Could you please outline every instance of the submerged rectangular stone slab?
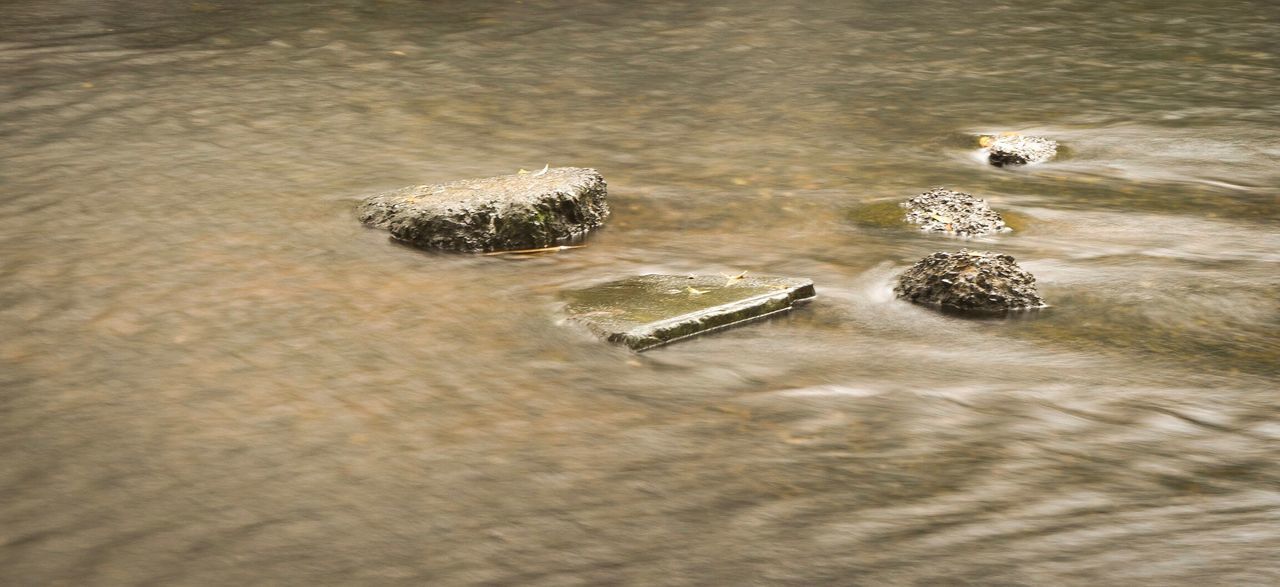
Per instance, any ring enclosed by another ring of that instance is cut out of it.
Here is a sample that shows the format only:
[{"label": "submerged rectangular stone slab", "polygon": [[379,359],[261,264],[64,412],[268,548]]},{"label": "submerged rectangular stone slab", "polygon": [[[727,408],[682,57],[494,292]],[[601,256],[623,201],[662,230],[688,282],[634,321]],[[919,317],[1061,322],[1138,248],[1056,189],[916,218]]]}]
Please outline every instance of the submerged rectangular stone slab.
[{"label": "submerged rectangular stone slab", "polygon": [[582,323],[599,336],[639,351],[787,311],[799,303],[815,297],[813,282],[809,279],[765,277],[682,276],[652,274],[624,279],[566,293],[566,310],[571,320]]},{"label": "submerged rectangular stone slab", "polygon": [[455,181],[443,184],[412,186],[367,198],[359,205],[359,220],[368,226],[387,229],[395,239],[421,248],[476,252],[541,248],[571,241],[602,225],[609,214],[606,182],[595,169],[565,167],[544,169],[540,172]]}]

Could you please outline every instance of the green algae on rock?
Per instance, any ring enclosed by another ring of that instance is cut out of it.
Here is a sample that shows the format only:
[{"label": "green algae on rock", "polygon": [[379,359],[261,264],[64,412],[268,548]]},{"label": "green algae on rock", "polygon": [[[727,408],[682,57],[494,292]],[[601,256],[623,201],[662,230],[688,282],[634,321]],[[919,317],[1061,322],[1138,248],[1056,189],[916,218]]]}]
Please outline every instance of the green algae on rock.
[{"label": "green algae on rock", "polygon": [[368,226],[388,229],[394,238],[420,248],[473,252],[541,248],[572,241],[601,226],[609,214],[606,182],[595,169],[565,167],[547,169],[541,172],[462,180],[443,184],[412,186],[366,198],[358,208],[359,220]]},{"label": "green algae on rock", "polygon": [[683,276],[651,274],[624,279],[569,292],[563,296],[567,303],[565,310],[571,320],[585,325],[589,330],[611,342],[623,344],[638,352],[687,338],[789,311],[798,303],[807,301],[816,296],[812,281],[807,279],[768,277]]},{"label": "green algae on rock", "polygon": [[902,229],[906,223],[900,201],[878,201],[859,205],[848,212],[847,218],[852,222],[865,227],[883,229]]}]

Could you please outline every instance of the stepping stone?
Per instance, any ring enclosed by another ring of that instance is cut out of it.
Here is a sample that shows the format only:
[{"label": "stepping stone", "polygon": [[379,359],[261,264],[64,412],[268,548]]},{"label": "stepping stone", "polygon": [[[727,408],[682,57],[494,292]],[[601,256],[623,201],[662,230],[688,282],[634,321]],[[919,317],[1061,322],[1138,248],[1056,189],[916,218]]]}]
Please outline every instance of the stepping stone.
[{"label": "stepping stone", "polygon": [[929,232],[941,232],[965,237],[993,234],[1009,230],[1000,215],[989,207],[985,201],[966,193],[953,191],[938,187],[923,193],[902,204],[907,210],[906,219],[908,223],[919,225],[921,230]]},{"label": "stepping stone", "polygon": [[548,169],[538,172],[457,181],[443,184],[412,186],[366,198],[358,207],[359,220],[368,226],[387,229],[395,239],[423,249],[439,249],[471,252],[544,248],[581,238],[589,231],[602,225],[609,214],[606,184],[602,176],[593,169],[565,167]]},{"label": "stepping stone", "polygon": [[566,293],[566,311],[570,320],[584,324],[589,330],[611,342],[624,344],[634,350],[641,351],[687,338],[789,311],[798,303],[807,301],[815,296],[813,282],[809,279],[765,277],[683,276],[652,274],[628,278]]},{"label": "stepping stone", "polygon": [[962,250],[955,252],[939,252],[925,257],[901,275],[894,290],[896,295],[914,303],[965,312],[994,313],[1046,307],[1038,293],[1033,276],[1019,267],[1012,256],[997,253]]},{"label": "stepping stone", "polygon": [[1056,155],[1058,146],[1057,142],[1041,137],[1019,135],[1015,133],[1004,133],[996,136],[984,136],[979,138],[980,145],[986,149],[990,163],[995,166],[1016,165],[1031,163],[1038,163],[1050,160]]}]

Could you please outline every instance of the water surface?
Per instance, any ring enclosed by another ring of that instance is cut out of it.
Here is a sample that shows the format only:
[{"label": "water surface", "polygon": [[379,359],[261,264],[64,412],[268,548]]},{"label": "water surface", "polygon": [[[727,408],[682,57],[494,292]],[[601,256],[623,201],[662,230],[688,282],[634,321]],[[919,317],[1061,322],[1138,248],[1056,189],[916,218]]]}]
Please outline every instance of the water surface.
[{"label": "water surface", "polygon": [[[999,2],[554,2],[0,0],[0,584],[429,584],[1159,584],[1280,584],[1280,338],[1280,11],[1272,1]],[[597,167],[609,181],[614,217],[580,249],[526,260],[426,253],[396,245],[353,219],[356,197],[400,186],[537,169],[547,164]],[[640,273],[742,273],[812,277],[820,297],[789,316],[636,355],[561,322],[559,292]],[[1008,252],[1037,276],[1050,309],[1015,320],[962,320],[893,300],[892,278],[924,254],[964,246]],[[862,210],[942,185],[978,195],[1018,220],[1018,232],[963,242],[864,221]],[[1059,160],[1028,168],[994,169],[972,156],[975,134],[1005,130],[1048,135],[1068,148]]]}]

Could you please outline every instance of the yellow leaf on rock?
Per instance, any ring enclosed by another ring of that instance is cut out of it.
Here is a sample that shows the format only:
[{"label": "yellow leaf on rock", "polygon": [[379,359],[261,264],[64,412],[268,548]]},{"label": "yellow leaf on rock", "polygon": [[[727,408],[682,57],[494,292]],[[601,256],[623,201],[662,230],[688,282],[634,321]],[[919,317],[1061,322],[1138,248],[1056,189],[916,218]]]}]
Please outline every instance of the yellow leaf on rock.
[{"label": "yellow leaf on rock", "polygon": [[726,286],[730,285],[737,281],[743,279],[747,275],[748,271],[743,271],[736,275],[730,275],[722,274],[726,279],[725,287]]}]

